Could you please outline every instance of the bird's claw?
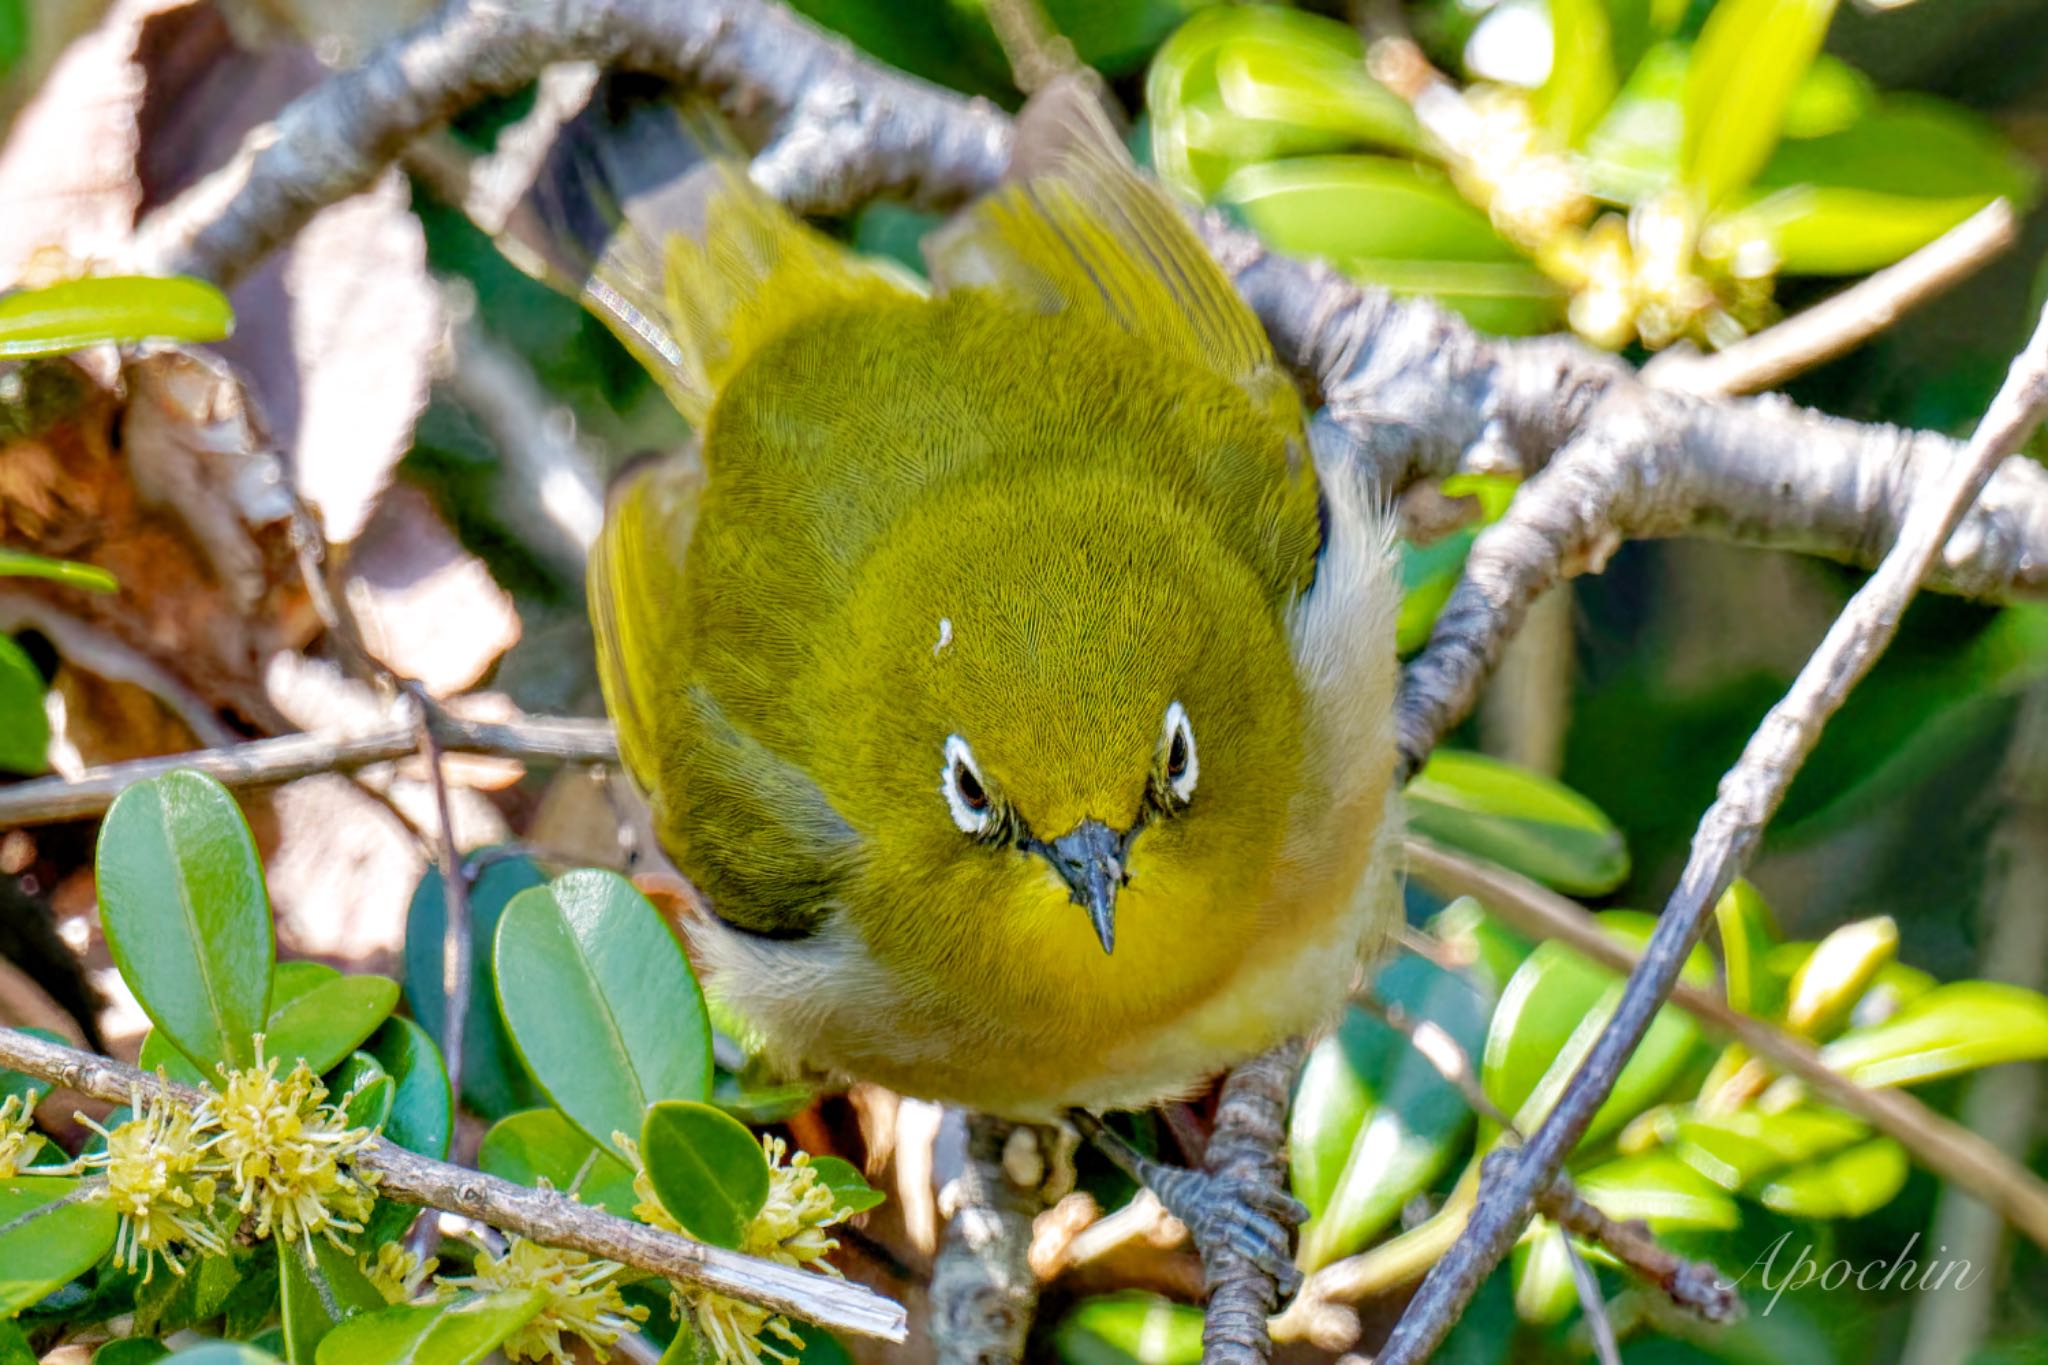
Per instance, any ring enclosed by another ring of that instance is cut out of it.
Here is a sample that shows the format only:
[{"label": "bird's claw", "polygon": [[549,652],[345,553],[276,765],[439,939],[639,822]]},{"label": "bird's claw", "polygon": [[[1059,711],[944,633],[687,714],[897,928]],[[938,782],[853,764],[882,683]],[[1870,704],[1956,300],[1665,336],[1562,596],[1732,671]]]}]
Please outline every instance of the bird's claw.
[{"label": "bird's claw", "polygon": [[1303,1277],[1292,1261],[1292,1231],[1308,1218],[1307,1208],[1283,1190],[1259,1181],[1226,1177],[1150,1162],[1145,1181],[1169,1213],[1186,1225],[1199,1250],[1226,1248],[1242,1256],[1274,1280],[1283,1301],[1299,1290]]}]

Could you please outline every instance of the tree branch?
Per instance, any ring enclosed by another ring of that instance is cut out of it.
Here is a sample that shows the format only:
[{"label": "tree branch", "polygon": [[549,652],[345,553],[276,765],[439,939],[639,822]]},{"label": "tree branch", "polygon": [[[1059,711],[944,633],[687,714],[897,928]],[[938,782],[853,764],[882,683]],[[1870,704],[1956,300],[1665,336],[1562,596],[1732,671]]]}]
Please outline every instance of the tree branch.
[{"label": "tree branch", "polygon": [[[377,1179],[378,1194],[406,1203],[455,1213],[549,1245],[577,1249],[681,1283],[699,1285],[822,1325],[895,1342],[904,1341],[908,1322],[901,1306],[851,1282],[702,1244],[583,1205],[560,1192],[532,1188],[418,1155],[379,1138],[351,1161]],[[125,1105],[137,1092],[195,1104],[204,1098],[200,1091],[120,1063],[9,1028],[0,1028],[0,1066],[38,1077],[90,1097]]]},{"label": "tree branch", "polygon": [[2048,311],[2044,311],[2031,341],[2019,356],[1961,457],[1915,498],[1896,544],[1850,602],[1783,698],[1753,734],[1695,835],[1689,861],[1610,1022],[1542,1125],[1501,1180],[1488,1183],[1456,1247],[1433,1269],[1388,1340],[1381,1365],[1412,1365],[1432,1352],[1526,1223],[1535,1195],[1551,1184],[1671,989],[1712,907],[1753,855],[1765,826],[1833,713],[1891,640],[1907,603],[2000,461],[2021,446],[2048,410]]},{"label": "tree branch", "polygon": [[[107,765],[86,771],[77,778],[47,777],[0,787],[0,828],[35,825],[99,814],[129,785],[182,768],[196,769],[235,789],[276,785],[325,772],[344,772],[412,756],[419,748],[414,724],[401,721],[359,735],[295,734],[174,755]],[[448,751],[566,763],[615,763],[617,754],[614,732],[608,721],[529,717],[508,721],[477,721],[454,716],[438,705],[429,711],[429,727],[436,741]]]},{"label": "tree branch", "polygon": [[965,1115],[966,1138],[963,1169],[951,1186],[954,1202],[930,1284],[931,1333],[941,1365],[1013,1365],[1022,1359],[1038,1296],[1038,1282],[1029,1262],[1034,1219],[1042,1203],[1039,1186],[1014,1179],[1004,1159],[1013,1134],[1030,1135],[1027,1128],[980,1114]]}]

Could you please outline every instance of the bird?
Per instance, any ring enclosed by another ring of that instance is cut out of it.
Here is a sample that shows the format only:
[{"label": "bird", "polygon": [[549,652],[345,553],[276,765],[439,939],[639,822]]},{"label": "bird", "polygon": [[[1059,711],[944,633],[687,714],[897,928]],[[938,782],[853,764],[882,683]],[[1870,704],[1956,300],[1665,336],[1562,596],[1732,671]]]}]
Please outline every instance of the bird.
[{"label": "bird", "polygon": [[[1330,1024],[1397,916],[1399,815],[1393,725],[1399,587],[1389,510],[1369,479],[1313,435],[1306,405],[1254,316],[1171,201],[1089,119],[1026,112],[1012,176],[927,238],[924,276],[858,253],[795,217],[726,156],[680,161],[610,214],[580,277],[584,297],[654,372],[695,433],[687,451],[634,462],[615,479],[587,579],[604,698],[662,846],[707,907],[686,929],[707,987],[781,1066],[1037,1123],[1075,1115],[1114,1145],[1094,1116],[1191,1095],[1232,1064]],[[1285,1275],[1293,1201],[1248,1198],[1113,1148],[1194,1229]],[[599,175],[588,159],[555,198],[556,217],[587,218]]]}]

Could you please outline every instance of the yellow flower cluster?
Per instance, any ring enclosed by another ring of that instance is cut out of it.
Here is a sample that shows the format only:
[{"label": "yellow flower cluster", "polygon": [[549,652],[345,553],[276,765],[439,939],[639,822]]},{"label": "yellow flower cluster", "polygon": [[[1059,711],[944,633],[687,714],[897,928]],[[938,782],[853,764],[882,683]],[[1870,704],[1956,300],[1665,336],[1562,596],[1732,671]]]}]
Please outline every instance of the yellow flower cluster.
[{"label": "yellow flower cluster", "polygon": [[433,1275],[439,1264],[438,1259],[433,1257],[422,1258],[420,1254],[407,1248],[402,1241],[389,1241],[379,1246],[374,1260],[363,1258],[361,1262],[365,1276],[389,1304],[396,1305],[412,1301],[424,1283]]},{"label": "yellow flower cluster", "polygon": [[[797,1268],[808,1266],[835,1276],[841,1273],[824,1258],[839,1245],[824,1230],[847,1216],[801,1150],[790,1157],[782,1139],[766,1134],[761,1139],[770,1167],[770,1188],[765,1204],[749,1225],[740,1251]],[[801,1347],[803,1342],[783,1316],[758,1305],[694,1286],[673,1289],[678,1315],[687,1311],[724,1365],[763,1365],[764,1357],[788,1363],[796,1357],[782,1346]],[[617,1133],[613,1140],[629,1155],[635,1168],[636,1216],[645,1223],[681,1234],[681,1227],[660,1203],[632,1141]]]},{"label": "yellow flower cluster", "polygon": [[608,1348],[624,1333],[635,1332],[648,1315],[645,1307],[625,1305],[616,1281],[624,1267],[579,1251],[548,1247],[515,1235],[502,1255],[480,1252],[474,1276],[439,1279],[440,1292],[469,1290],[484,1294],[513,1290],[541,1290],[545,1297],[541,1311],[500,1346],[512,1361],[550,1361],[567,1365],[574,1359],[569,1339],[579,1338],[589,1345],[598,1362],[609,1360]]},{"label": "yellow flower cluster", "polygon": [[73,1169],[98,1177],[86,1197],[106,1202],[121,1216],[116,1258],[131,1271],[141,1266],[147,1281],[160,1258],[180,1275],[190,1254],[220,1254],[234,1233],[301,1241],[317,1234],[346,1249],[337,1232],[358,1232],[374,1200],[371,1178],[344,1165],[375,1138],[368,1129],[350,1128],[341,1110],[325,1103],[328,1093],[302,1061],[280,1081],[274,1059],[265,1060],[259,1035],[256,1065],[236,1072],[222,1068],[223,1088],[196,1106],[136,1092],[131,1099],[132,1118],[110,1129],[85,1119],[104,1140],[103,1150],[80,1157]]},{"label": "yellow flower cluster", "polygon": [[30,1129],[34,1108],[22,1095],[10,1095],[0,1107],[0,1179],[12,1178],[33,1161],[45,1142],[44,1138]]}]

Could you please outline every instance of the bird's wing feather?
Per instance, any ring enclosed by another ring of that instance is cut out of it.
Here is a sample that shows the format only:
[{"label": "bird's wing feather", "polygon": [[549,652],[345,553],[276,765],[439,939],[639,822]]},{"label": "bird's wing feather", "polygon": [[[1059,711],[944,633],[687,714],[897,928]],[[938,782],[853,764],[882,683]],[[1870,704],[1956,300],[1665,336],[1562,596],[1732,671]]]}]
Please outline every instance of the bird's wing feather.
[{"label": "bird's wing feather", "polygon": [[786,938],[812,934],[827,915],[858,844],[855,835],[808,776],[731,722],[697,674],[684,577],[704,482],[703,466],[692,456],[636,462],[615,481],[604,531],[592,554],[589,593],[599,667],[628,772],[651,803],[661,840],[722,919],[754,932]]}]

